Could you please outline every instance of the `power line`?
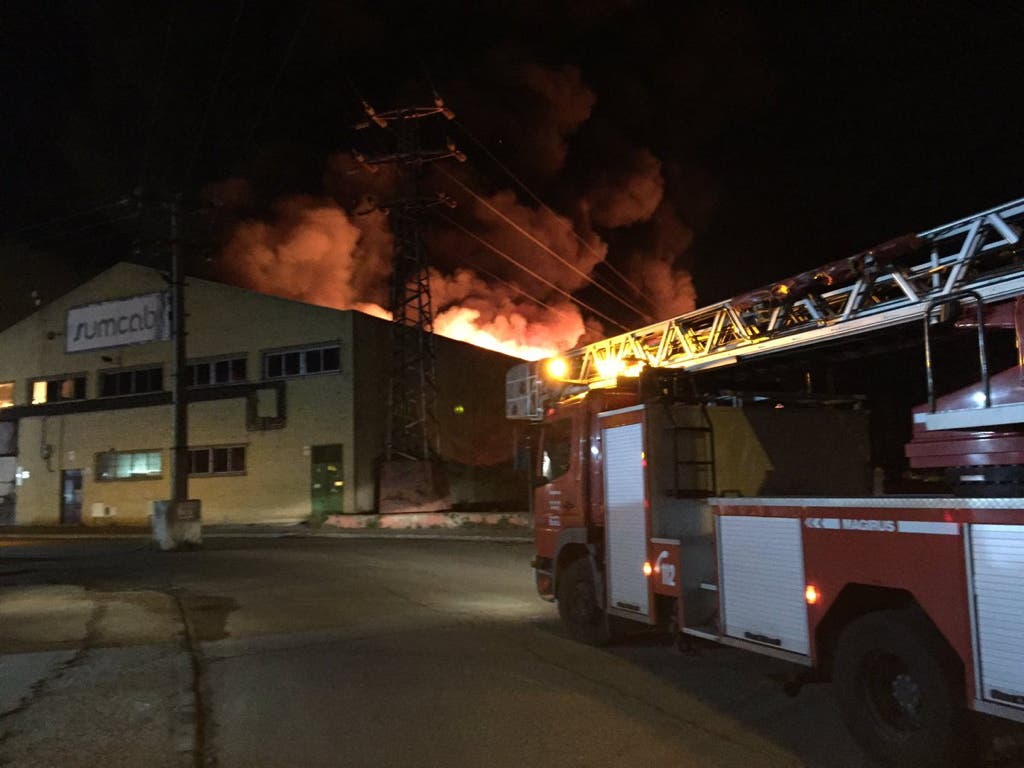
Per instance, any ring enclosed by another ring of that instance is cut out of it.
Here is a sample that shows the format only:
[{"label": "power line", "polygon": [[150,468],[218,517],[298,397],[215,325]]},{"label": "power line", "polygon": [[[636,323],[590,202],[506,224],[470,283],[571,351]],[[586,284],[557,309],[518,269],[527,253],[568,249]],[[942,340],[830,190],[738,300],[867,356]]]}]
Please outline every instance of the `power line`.
[{"label": "power line", "polygon": [[[495,281],[502,284],[511,290],[542,307],[557,314],[565,314],[563,311],[534,296],[515,284],[503,278],[491,271],[468,259],[461,257],[473,270],[483,274]],[[435,209],[435,210],[449,225],[456,226],[460,226],[447,216],[445,216]],[[489,245],[490,249],[495,247],[493,245]],[[481,237],[480,240],[485,239]]]},{"label": "power line", "polygon": [[236,35],[240,19],[245,7],[245,0],[239,0],[238,5],[221,58],[216,76],[207,102],[189,161],[186,166],[182,180],[182,189],[188,186],[201,148],[208,123],[230,55]]},{"label": "power line", "polygon": [[174,5],[168,9],[164,46],[159,67],[158,84],[153,104],[152,117],[147,127],[146,139],[140,164],[138,187],[142,188],[145,178],[153,143],[153,137],[165,104],[164,92],[166,81],[167,65],[174,26]]},{"label": "power line", "polygon": [[53,233],[49,235],[43,234],[29,239],[25,242],[30,243],[34,243],[51,240],[60,240],[80,235],[82,233],[97,229],[106,226],[112,226],[116,224],[134,219],[140,215],[140,211],[135,211],[124,216],[113,219],[107,219],[74,229],[60,232]]},{"label": "power line", "polygon": [[[453,121],[468,138],[510,178],[540,207],[558,221],[564,219],[538,196],[481,141],[472,134],[467,127],[457,120]],[[609,270],[615,275],[639,297],[646,301],[649,307],[655,309],[654,305],[642,290],[625,275],[593,248],[576,230],[570,223],[567,228],[581,245],[601,261],[597,262]]]},{"label": "power line", "polygon": [[623,325],[607,315],[577,298],[570,293],[531,269],[458,222],[437,210],[437,215],[497,255],[513,264],[534,278],[542,282],[574,303],[600,317],[624,331],[630,330]]},{"label": "power line", "polygon": [[[25,226],[0,235],[0,240],[8,240],[36,230],[67,222],[85,216],[91,215],[109,209],[127,205],[129,200],[125,198],[120,199],[99,205],[89,209]],[[73,230],[66,234],[72,234],[79,230]],[[109,222],[104,221],[99,225]]]},{"label": "power line", "polygon": [[315,0],[309,0],[304,11],[297,24],[285,52],[284,56],[278,69],[268,88],[263,101],[258,109],[252,125],[245,141],[242,146],[246,148],[251,147],[255,139],[255,135],[273,95],[290,60],[300,33],[312,9]]},{"label": "power line", "polygon": [[543,250],[571,269],[571,270],[615,300],[619,302],[635,314],[649,322],[653,322],[653,318],[645,312],[636,307],[595,280],[534,236],[499,210],[488,201],[473,190],[460,180],[439,166],[437,170],[467,192],[510,226]]}]

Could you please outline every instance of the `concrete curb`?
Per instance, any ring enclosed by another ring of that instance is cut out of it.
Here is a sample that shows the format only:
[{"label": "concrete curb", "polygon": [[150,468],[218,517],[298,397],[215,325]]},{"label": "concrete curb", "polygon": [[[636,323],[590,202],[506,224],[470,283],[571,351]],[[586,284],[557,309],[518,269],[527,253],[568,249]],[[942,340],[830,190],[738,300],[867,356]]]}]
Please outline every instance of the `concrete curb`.
[{"label": "concrete curb", "polygon": [[377,514],[331,515],[326,518],[320,530],[335,528],[342,530],[371,530],[459,529],[468,526],[475,526],[532,531],[532,518],[527,512],[465,512],[446,511],[442,512],[428,512]]},{"label": "concrete curb", "polygon": [[[374,532],[363,529],[354,529],[349,532],[240,532],[204,532],[203,539],[270,539],[293,538],[370,539],[386,540],[391,539],[408,539],[450,541],[486,541],[506,543],[527,543],[533,540],[532,531],[527,535],[518,536],[482,534],[448,533],[444,529],[434,530],[399,532],[394,528],[389,532]],[[74,540],[78,541],[151,540],[152,536],[146,533],[87,533],[0,533],[0,540]]]}]

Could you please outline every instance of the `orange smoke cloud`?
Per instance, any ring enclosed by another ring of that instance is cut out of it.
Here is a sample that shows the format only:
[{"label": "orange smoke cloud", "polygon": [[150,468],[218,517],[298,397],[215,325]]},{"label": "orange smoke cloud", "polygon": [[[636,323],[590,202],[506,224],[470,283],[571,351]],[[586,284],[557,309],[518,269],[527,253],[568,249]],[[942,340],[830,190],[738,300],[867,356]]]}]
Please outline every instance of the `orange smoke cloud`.
[{"label": "orange smoke cloud", "polygon": [[[587,233],[578,238],[572,221],[566,217],[521,203],[512,191],[504,190],[485,198],[485,202],[471,200],[467,201],[473,216],[477,219],[476,229],[483,238],[497,249],[510,255],[532,272],[570,292],[587,284],[587,276],[607,256],[607,246],[594,233]],[[546,296],[552,293],[551,287],[507,263],[498,266],[498,271],[515,280],[533,295]],[[483,245],[474,248],[488,264],[494,262],[493,256],[488,256]],[[464,251],[473,245],[456,243],[449,246]]]},{"label": "orange smoke cloud", "polygon": [[[482,124],[487,138],[513,153],[513,162],[561,193],[560,208],[570,215],[527,203],[510,189],[484,191],[486,183],[467,165],[425,174],[424,192],[445,191],[458,200],[458,210],[451,214],[480,240],[426,218],[422,232],[434,268],[430,276],[436,333],[532,360],[553,354],[605,336],[605,329],[590,313],[640,326],[650,314],[666,317],[694,308],[695,296],[690,274],[676,265],[693,238],[667,198],[662,162],[648,150],[631,146],[627,138],[591,116],[597,98],[575,66],[551,67],[517,60],[508,51],[492,56],[493,87],[466,100],[475,125]],[[385,164],[372,174],[348,153],[330,156],[322,178],[326,197],[292,197],[277,203],[267,221],[247,220],[237,224],[222,260],[222,278],[255,290],[340,309],[355,309],[386,319],[393,244],[389,217],[378,205],[398,195],[399,168]],[[571,140],[581,140],[589,129],[605,165],[576,188],[564,183]],[[237,179],[210,186],[211,196],[230,208],[251,210],[252,188]],[[602,267],[610,249],[606,240],[616,244],[621,268],[643,296]],[[594,311],[585,315],[567,295],[583,291]],[[599,289],[589,285],[595,272],[605,281]],[[619,305],[611,293],[620,293],[626,300]]]},{"label": "orange smoke cloud", "polygon": [[390,271],[387,254],[390,249],[391,238],[384,213],[354,218],[333,203],[310,197],[293,197],[277,203],[273,222],[249,220],[238,224],[222,258],[222,276],[227,280],[261,292],[335,308],[347,308],[358,302],[380,302],[386,295],[386,284]]},{"label": "orange smoke cloud", "polygon": [[568,152],[567,137],[574,133],[589,118],[597,97],[583,82],[579,68],[567,65],[558,69],[549,68],[530,62],[526,62],[513,69],[522,85],[537,97],[536,111],[529,141],[524,145],[530,147],[538,167],[552,173],[563,168]]},{"label": "orange smoke cloud", "polygon": [[662,175],[660,161],[645,148],[631,152],[629,171],[618,174],[604,173],[587,193],[586,198],[594,225],[615,228],[649,220],[660,204],[664,193],[665,181]]},{"label": "orange smoke cloud", "polygon": [[435,330],[439,334],[528,359],[538,359],[575,346],[587,328],[578,307],[566,300],[538,305],[506,286],[489,284],[469,269],[458,269],[451,275],[443,275],[435,270],[431,270],[431,292],[434,303],[439,309],[435,316]]},{"label": "orange smoke cloud", "polygon": [[[256,291],[339,309],[353,309],[390,320],[390,313],[381,305],[386,301],[393,241],[385,214],[377,209],[361,215],[351,215],[335,204],[310,197],[292,197],[278,204],[271,222],[247,220],[237,226],[222,258],[222,278]],[[504,285],[492,286],[469,269],[459,269],[449,276],[432,269],[431,281],[436,333],[516,356],[534,359],[574,346],[586,329],[581,313],[568,301],[540,308]]]}]

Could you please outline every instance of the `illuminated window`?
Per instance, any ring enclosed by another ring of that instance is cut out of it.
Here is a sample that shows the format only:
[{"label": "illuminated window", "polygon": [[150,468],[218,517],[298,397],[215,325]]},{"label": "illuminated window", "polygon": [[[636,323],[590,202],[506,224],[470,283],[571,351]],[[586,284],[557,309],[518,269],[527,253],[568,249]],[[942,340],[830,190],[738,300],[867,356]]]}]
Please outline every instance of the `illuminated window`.
[{"label": "illuminated window", "polygon": [[161,451],[109,451],[97,454],[96,459],[96,481],[107,481],[137,479],[153,479],[161,477],[162,465]]},{"label": "illuminated window", "polygon": [[4,383],[0,383],[0,408],[6,408],[14,405],[14,382],[8,382]]},{"label": "illuminated window", "polygon": [[244,382],[247,380],[247,365],[245,356],[194,361],[187,365],[186,376],[186,385],[192,387],[197,387]]},{"label": "illuminated window", "polygon": [[203,476],[241,474],[245,474],[245,446],[237,445],[233,446],[220,446],[189,449],[189,473],[193,476]]},{"label": "illuminated window", "polygon": [[264,354],[264,377],[268,379],[336,372],[340,371],[340,346],[335,344],[268,353]]},{"label": "illuminated window", "polygon": [[80,400],[86,398],[86,375],[77,376],[59,377],[32,380],[30,384],[32,404],[36,405],[63,401]]},{"label": "illuminated window", "polygon": [[126,370],[104,371],[99,374],[99,397],[113,397],[163,391],[162,366],[157,365],[144,368]]}]

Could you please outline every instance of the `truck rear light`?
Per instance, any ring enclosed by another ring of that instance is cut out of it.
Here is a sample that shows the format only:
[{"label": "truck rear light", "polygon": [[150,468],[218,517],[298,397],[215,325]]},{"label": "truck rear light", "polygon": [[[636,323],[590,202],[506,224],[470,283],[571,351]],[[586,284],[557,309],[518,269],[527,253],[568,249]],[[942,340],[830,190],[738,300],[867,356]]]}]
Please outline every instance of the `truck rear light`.
[{"label": "truck rear light", "polygon": [[814,605],[819,602],[821,595],[817,587],[811,584],[807,584],[805,591],[805,598],[808,605]]},{"label": "truck rear light", "polygon": [[644,575],[649,577],[653,572],[653,568],[651,562],[644,562],[643,569]]}]

